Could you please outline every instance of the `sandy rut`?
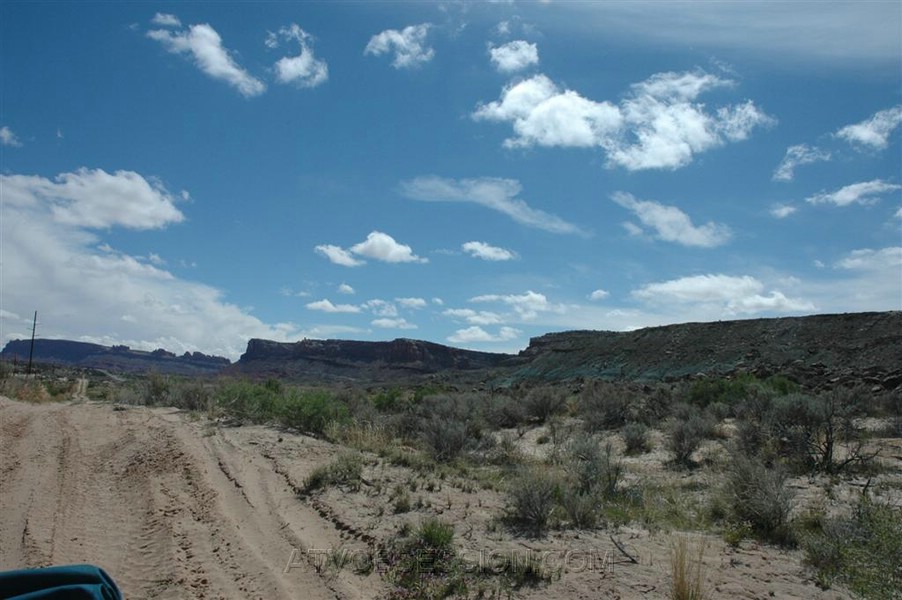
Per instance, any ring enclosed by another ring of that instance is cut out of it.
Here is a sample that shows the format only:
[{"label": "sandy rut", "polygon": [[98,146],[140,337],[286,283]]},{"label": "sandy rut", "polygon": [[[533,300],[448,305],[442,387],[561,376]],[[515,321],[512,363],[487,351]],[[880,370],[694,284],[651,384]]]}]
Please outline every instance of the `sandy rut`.
[{"label": "sandy rut", "polygon": [[[127,598],[353,598],[372,595],[381,587],[377,574],[364,578],[351,574],[321,575],[314,565],[295,560],[285,572],[293,551],[335,547],[341,543],[340,533],[312,509],[299,502],[292,488],[303,480],[303,470],[325,452],[315,440],[300,438],[282,442],[278,433],[262,428],[209,429],[164,409],[129,408],[125,410],[89,403],[31,405],[0,398],[0,569],[90,561],[111,572]],[[291,457],[291,469],[278,465],[279,457]],[[292,482],[289,471],[298,473],[299,482]]]}]

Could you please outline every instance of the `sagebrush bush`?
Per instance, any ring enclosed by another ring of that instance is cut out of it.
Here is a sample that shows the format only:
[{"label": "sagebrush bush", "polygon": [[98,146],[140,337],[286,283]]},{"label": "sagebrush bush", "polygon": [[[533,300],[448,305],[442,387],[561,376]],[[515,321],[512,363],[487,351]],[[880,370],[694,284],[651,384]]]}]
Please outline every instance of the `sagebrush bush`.
[{"label": "sagebrush bush", "polygon": [[686,467],[693,465],[692,456],[705,438],[705,432],[709,427],[701,416],[694,414],[685,419],[676,418],[671,424],[667,439],[668,448],[673,454],[673,460],[675,465]]},{"label": "sagebrush bush", "polygon": [[586,427],[589,431],[613,430],[623,426],[631,415],[631,407],[634,399],[627,391],[612,384],[600,381],[596,381],[586,385],[581,394],[579,408]]},{"label": "sagebrush bush", "polygon": [[315,468],[306,479],[304,485],[304,492],[309,493],[319,489],[335,485],[348,487],[356,490],[360,485],[364,463],[362,455],[357,452],[346,452],[339,455],[332,463]]},{"label": "sagebrush bush", "polygon": [[559,479],[547,470],[536,467],[523,469],[510,483],[508,490],[507,520],[516,526],[538,533],[547,528],[553,514],[560,485]]},{"label": "sagebrush bush", "polygon": [[642,423],[636,422],[631,422],[624,426],[622,433],[625,446],[625,453],[629,455],[643,454],[650,450],[650,442],[648,436],[648,427]]},{"label": "sagebrush bush", "polygon": [[325,431],[327,425],[332,422],[343,423],[350,421],[350,415],[346,406],[334,398],[331,393],[324,390],[305,390],[291,389],[276,398],[274,411],[280,423],[288,427],[294,428],[305,432],[319,435]]},{"label": "sagebrush bush", "polygon": [[794,540],[793,533],[790,527],[789,518],[793,503],[793,492],[786,486],[787,476],[784,470],[775,465],[769,466],[757,458],[734,454],[727,475],[726,483],[723,490],[728,508],[730,521],[735,524],[746,524],[759,539],[785,545],[792,545]]},{"label": "sagebrush bush", "polygon": [[506,396],[493,396],[486,406],[485,416],[486,420],[494,429],[514,428],[526,422],[528,418],[523,403],[516,399]]},{"label": "sagebrush bush", "polygon": [[544,423],[552,416],[563,412],[567,399],[567,395],[564,389],[547,386],[534,388],[527,393],[522,401],[523,409],[528,417],[540,423]]},{"label": "sagebrush bush", "polygon": [[598,439],[590,435],[580,434],[573,438],[567,446],[565,468],[571,475],[579,493],[596,493],[605,499],[614,497],[623,474],[623,466],[620,460],[615,457],[612,446],[610,442],[602,445]]}]

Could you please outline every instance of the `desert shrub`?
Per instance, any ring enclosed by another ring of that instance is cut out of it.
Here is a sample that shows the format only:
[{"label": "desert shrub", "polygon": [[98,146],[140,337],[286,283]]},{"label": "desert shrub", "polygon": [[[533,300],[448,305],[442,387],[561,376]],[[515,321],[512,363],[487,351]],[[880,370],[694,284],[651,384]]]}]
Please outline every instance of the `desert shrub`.
[{"label": "desert shrub", "polygon": [[793,394],[775,399],[770,416],[770,427],[775,439],[780,440],[779,451],[792,464],[800,469],[836,474],[852,467],[861,466],[869,462],[876,454],[867,452],[865,448],[866,436],[856,425],[855,420],[865,413],[865,395],[861,389],[838,388],[815,396]]},{"label": "desert shrub", "polygon": [[440,462],[448,462],[458,457],[468,445],[468,437],[466,424],[460,421],[445,421],[438,417],[432,417],[422,421],[420,425],[421,438],[434,459]]},{"label": "desert shrub", "polygon": [[702,417],[697,414],[693,414],[686,419],[675,418],[671,424],[667,438],[668,449],[673,453],[673,461],[675,465],[685,467],[693,466],[692,455],[698,448],[705,437],[705,433],[708,429],[708,425]]},{"label": "desert shrub", "polygon": [[141,389],[142,403],[151,406],[166,406],[170,405],[172,392],[172,384],[169,378],[156,373],[151,373],[145,380]]},{"label": "desert shrub", "polygon": [[331,486],[346,486],[354,489],[358,489],[361,481],[363,465],[363,456],[357,452],[345,452],[337,457],[333,462],[316,468],[311,473],[306,479],[303,490],[308,493]]},{"label": "desert shrub", "polygon": [[195,411],[207,411],[213,406],[213,394],[210,388],[201,381],[189,381],[182,383],[174,388],[171,400],[173,406],[186,410]]},{"label": "desert shrub", "polygon": [[593,529],[599,524],[599,511],[601,499],[595,494],[590,492],[582,492],[575,487],[563,486],[559,493],[558,502],[570,526],[576,529]]},{"label": "desert shrub", "polygon": [[548,386],[534,388],[527,393],[522,401],[523,408],[527,417],[544,424],[551,416],[562,413],[566,405],[567,395],[565,390]]},{"label": "desert shrub", "polygon": [[285,392],[282,396],[275,399],[275,412],[280,423],[288,427],[314,434],[322,434],[329,423],[334,422],[340,423],[350,421],[350,416],[346,406],[338,401],[328,392],[324,390],[307,390],[293,389]]},{"label": "desert shrub", "polygon": [[612,430],[623,426],[630,416],[633,397],[626,391],[606,382],[596,381],[586,385],[581,394],[579,408],[587,430],[592,431]]},{"label": "desert shrub", "polygon": [[275,411],[279,398],[279,393],[263,385],[244,380],[230,380],[221,383],[215,394],[215,400],[217,407],[224,411],[227,416],[240,422],[253,422],[258,423],[275,420],[276,416]]},{"label": "desert shrub", "polygon": [[581,493],[597,493],[604,498],[610,498],[614,497],[623,474],[623,465],[615,456],[610,442],[602,446],[597,438],[584,434],[580,434],[572,439],[567,448],[567,460],[565,464],[565,468],[575,481],[576,489]]},{"label": "desert shrub", "polygon": [[453,526],[434,518],[430,518],[421,523],[417,529],[406,538],[398,540],[385,551],[384,559],[388,566],[387,579],[398,588],[391,597],[421,599],[443,598],[457,595],[465,595],[468,588],[467,572],[456,553],[453,541],[454,533]]},{"label": "desert shrub", "polygon": [[672,573],[670,595],[671,600],[702,600],[708,597],[703,568],[705,545],[702,541],[697,542],[695,555],[691,552],[688,539],[684,536],[679,536],[674,542],[671,549],[671,569]]},{"label": "desert shrub", "polygon": [[648,437],[648,427],[640,422],[631,422],[624,426],[622,431],[625,447],[625,453],[629,455],[642,454],[650,451],[650,443]]},{"label": "desert shrub", "polygon": [[415,427],[417,436],[436,460],[445,462],[453,460],[466,451],[476,450],[490,445],[495,439],[485,433],[485,422],[481,413],[486,401],[482,397],[471,394],[442,394],[426,398],[417,405]]},{"label": "desert shrub", "polygon": [[802,544],[806,562],[816,570],[816,579],[822,587],[828,588],[835,583],[842,583],[862,598],[899,598],[902,582],[902,508],[872,499],[867,493],[863,493],[858,505],[851,516],[824,519],[815,530],[802,534]]},{"label": "desert shrub", "polygon": [[372,402],[374,407],[380,412],[394,412],[400,409],[404,401],[402,389],[395,387],[380,392],[373,397]]},{"label": "desert shrub", "polygon": [[516,399],[506,396],[494,396],[489,401],[485,411],[485,418],[489,425],[496,429],[509,428],[515,427],[527,421],[527,413],[522,403]]},{"label": "desert shrub", "polygon": [[537,468],[524,468],[510,483],[507,496],[508,503],[506,516],[509,523],[515,526],[524,528],[534,533],[538,533],[545,530],[548,526],[554,510],[560,485],[559,479],[546,469]]},{"label": "desert shrub", "polygon": [[499,438],[490,455],[491,462],[499,466],[510,467],[521,463],[523,459],[523,455],[518,446],[515,437],[509,432],[504,432]]},{"label": "desert shrub", "polygon": [[722,402],[716,401],[709,404],[705,409],[705,413],[710,416],[713,420],[719,422],[732,416],[733,412],[731,406]]},{"label": "desert shrub", "polygon": [[728,512],[728,519],[734,525],[742,525],[748,527],[755,536],[763,540],[786,545],[793,544],[793,537],[789,522],[789,515],[792,508],[793,494],[786,485],[787,475],[779,466],[768,466],[759,459],[734,454],[727,475],[726,485],[723,490]]}]

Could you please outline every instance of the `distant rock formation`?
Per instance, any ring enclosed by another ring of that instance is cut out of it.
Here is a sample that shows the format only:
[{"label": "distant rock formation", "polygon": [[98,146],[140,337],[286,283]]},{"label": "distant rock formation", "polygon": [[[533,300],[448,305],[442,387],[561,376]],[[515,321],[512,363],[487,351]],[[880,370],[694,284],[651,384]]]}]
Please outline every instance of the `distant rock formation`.
[{"label": "distant rock formation", "polygon": [[[227,358],[206,355],[200,352],[186,353],[179,357],[173,353],[160,348],[151,352],[132,350],[128,346],[118,345],[110,347],[97,344],[66,340],[36,339],[33,360],[39,363],[50,363],[71,366],[123,372],[156,372],[166,374],[195,375],[209,375],[218,373],[231,364]],[[31,340],[11,340],[0,354],[0,359],[9,362],[16,361],[23,363],[28,361]]]},{"label": "distant rock formation", "polygon": [[385,342],[338,340],[315,340],[307,339],[294,343],[283,343],[259,339],[251,339],[244,354],[227,372],[262,376],[285,377],[296,379],[329,380],[382,381],[410,375],[422,375],[449,371],[453,372],[491,369],[510,359],[512,355],[464,350],[424,341],[401,338]]},{"label": "distant rock formation", "polygon": [[576,331],[548,334],[532,339],[528,348],[521,352],[507,377],[514,379],[566,380],[584,377],[648,381],[682,379],[702,375],[713,376],[747,372],[763,378],[780,372],[811,389],[861,383],[889,390],[902,386],[902,311],[892,311],[680,324],[646,328],[628,332]]}]

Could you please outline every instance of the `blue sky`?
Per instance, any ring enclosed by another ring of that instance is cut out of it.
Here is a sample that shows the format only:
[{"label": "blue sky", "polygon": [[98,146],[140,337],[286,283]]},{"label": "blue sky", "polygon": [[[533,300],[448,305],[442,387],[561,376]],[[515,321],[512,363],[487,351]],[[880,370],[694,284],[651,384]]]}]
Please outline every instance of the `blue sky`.
[{"label": "blue sky", "polygon": [[902,5],[898,2],[559,2],[535,3],[251,2],[210,3],[0,2],[0,341],[29,336],[33,311],[39,311],[38,335],[239,357],[251,336],[290,342],[306,337],[381,340],[408,337],[488,351],[518,351],[535,335],[569,329],[627,330],[657,324],[902,308]]}]

